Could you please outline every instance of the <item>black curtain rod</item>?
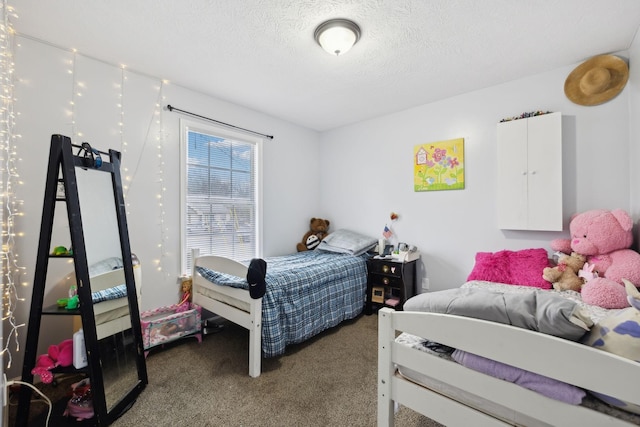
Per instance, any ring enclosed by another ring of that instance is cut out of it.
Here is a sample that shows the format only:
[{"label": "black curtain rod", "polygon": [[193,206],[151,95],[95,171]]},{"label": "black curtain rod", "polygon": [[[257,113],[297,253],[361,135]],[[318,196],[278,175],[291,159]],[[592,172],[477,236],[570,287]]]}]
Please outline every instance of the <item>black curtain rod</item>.
[{"label": "black curtain rod", "polygon": [[217,123],[226,126],[248,132],[265,137],[269,139],[275,138],[271,135],[268,135],[247,129],[236,126],[223,122],[190,112],[176,108],[170,105],[167,105],[167,109],[171,112],[176,111],[192,116],[202,119]]}]

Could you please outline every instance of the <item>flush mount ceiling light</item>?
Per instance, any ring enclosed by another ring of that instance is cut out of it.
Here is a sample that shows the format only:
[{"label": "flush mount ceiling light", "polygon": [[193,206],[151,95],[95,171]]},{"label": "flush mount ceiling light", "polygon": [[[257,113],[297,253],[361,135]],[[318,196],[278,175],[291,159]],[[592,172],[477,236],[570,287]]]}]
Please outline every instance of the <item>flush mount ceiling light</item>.
[{"label": "flush mount ceiling light", "polygon": [[361,32],[359,26],[355,23],[346,19],[332,19],[321,24],[317,27],[314,34],[314,38],[322,48],[330,54],[338,56],[346,53],[359,40]]}]

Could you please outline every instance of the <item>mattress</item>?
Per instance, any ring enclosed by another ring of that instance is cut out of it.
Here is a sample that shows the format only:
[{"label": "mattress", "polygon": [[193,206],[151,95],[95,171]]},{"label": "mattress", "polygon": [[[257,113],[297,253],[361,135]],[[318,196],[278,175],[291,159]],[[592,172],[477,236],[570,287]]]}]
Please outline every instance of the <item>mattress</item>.
[{"label": "mattress", "polygon": [[207,287],[207,284],[202,284],[202,283],[198,286],[194,287],[194,292],[215,300],[219,301],[243,311],[248,313],[250,310],[249,304],[245,302],[218,292],[212,287]]},{"label": "mattress", "polygon": [[129,307],[127,298],[120,298],[118,299],[105,301],[94,305],[94,312],[96,323],[99,324],[116,319],[123,316],[129,315]]}]

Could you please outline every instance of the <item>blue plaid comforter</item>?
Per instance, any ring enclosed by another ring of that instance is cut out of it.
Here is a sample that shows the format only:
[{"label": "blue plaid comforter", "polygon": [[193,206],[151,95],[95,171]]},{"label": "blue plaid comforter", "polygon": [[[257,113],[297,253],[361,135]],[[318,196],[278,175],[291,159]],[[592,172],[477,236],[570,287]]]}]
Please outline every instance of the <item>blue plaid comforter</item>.
[{"label": "blue plaid comforter", "polygon": [[[344,320],[356,317],[364,308],[367,275],[365,257],[316,251],[306,251],[284,256],[267,258],[266,292],[262,302],[262,352],[265,357],[273,357],[284,353],[286,345],[302,342],[329,328],[336,326]],[[202,276],[216,284],[249,289],[245,278],[238,278],[199,267],[195,268]]]},{"label": "blue plaid comforter", "polygon": [[111,288],[105,289],[100,291],[92,292],[92,302],[95,304],[104,301],[126,297],[127,293],[126,284],[122,284]]}]

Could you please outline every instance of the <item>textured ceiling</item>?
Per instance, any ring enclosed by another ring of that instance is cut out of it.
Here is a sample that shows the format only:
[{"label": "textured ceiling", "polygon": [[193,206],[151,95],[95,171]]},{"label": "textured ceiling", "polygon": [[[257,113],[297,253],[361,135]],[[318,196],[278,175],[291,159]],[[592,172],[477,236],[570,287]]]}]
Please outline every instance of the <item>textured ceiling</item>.
[{"label": "textured ceiling", "polygon": [[[76,48],[79,53],[114,64],[125,64],[128,68],[319,131],[323,131],[582,61],[594,55],[628,49],[640,24],[640,0],[547,0],[525,1],[502,0],[246,0],[10,0],[19,17],[11,20],[18,34],[45,41],[64,48]],[[325,20],[338,17],[349,18],[361,27],[362,37],[353,49],[342,57],[334,57],[324,52],[313,40],[314,29]]]}]

